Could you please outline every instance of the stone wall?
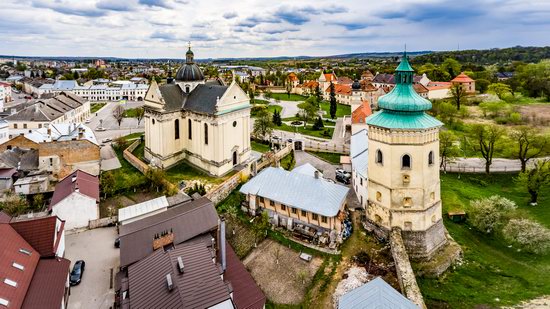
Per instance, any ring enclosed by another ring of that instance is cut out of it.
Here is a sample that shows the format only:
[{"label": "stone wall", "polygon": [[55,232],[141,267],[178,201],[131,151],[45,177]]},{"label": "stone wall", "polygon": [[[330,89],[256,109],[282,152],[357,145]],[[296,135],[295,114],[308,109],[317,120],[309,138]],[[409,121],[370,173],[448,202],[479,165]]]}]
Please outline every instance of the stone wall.
[{"label": "stone wall", "polygon": [[141,142],[141,139],[137,139],[127,148],[123,151],[123,155],[124,159],[137,169],[144,174],[146,173],[149,168],[149,166],[131,153],[138,147]]},{"label": "stone wall", "polygon": [[118,217],[116,216],[111,216],[113,217],[99,218],[101,219],[91,220],[89,222],[89,229],[93,229],[101,227],[104,227],[116,224],[117,220],[118,222]]},{"label": "stone wall", "polygon": [[443,219],[441,219],[425,231],[402,231],[402,236],[404,244],[410,257],[416,260],[430,260],[437,251],[439,249],[447,243],[447,239],[445,236],[445,229],[443,223]]},{"label": "stone wall", "polygon": [[225,199],[232,191],[236,189],[243,179],[244,171],[241,170],[234,175],[229,178],[209,192],[205,195],[216,205]]},{"label": "stone wall", "polygon": [[398,280],[403,294],[410,300],[416,304],[421,308],[425,309],[426,307],[413,270],[402,237],[400,228],[394,228],[390,233],[390,242],[392,255],[395,263]]}]

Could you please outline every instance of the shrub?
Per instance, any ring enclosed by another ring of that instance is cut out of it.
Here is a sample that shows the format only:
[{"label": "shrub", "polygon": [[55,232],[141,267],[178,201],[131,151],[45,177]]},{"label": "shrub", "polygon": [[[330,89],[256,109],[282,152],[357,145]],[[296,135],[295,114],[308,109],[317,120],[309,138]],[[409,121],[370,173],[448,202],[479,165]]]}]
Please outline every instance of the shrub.
[{"label": "shrub", "polygon": [[187,190],[187,194],[191,196],[192,195],[195,193],[197,193],[202,196],[203,196],[206,194],[206,190],[203,184],[201,183],[195,183],[193,187],[192,187]]},{"label": "shrub", "polygon": [[524,250],[531,253],[540,254],[547,252],[550,248],[550,230],[538,223],[527,219],[511,219],[503,230],[504,239],[518,246]]},{"label": "shrub", "polygon": [[471,201],[471,209],[469,215],[471,225],[473,226],[481,232],[489,234],[493,232],[503,225],[505,220],[506,220],[512,211],[516,209],[516,203],[498,195],[495,195],[488,198]]}]

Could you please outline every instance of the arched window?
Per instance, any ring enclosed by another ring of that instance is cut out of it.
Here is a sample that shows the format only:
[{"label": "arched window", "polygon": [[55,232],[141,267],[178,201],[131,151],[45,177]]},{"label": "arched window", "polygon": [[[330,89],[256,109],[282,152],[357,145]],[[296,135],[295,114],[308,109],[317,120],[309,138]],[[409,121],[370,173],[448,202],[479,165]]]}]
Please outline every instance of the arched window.
[{"label": "arched window", "polygon": [[188,85],[185,86],[186,92],[187,93],[191,92],[190,91],[190,86]]},{"label": "arched window", "polygon": [[208,144],[208,124],[205,123],[204,126],[204,141],[207,146]]},{"label": "arched window", "polygon": [[434,163],[434,156],[433,151],[430,151],[428,157],[428,161],[429,165],[433,165]]},{"label": "arched window", "polygon": [[383,164],[383,155],[381,151],[382,150],[377,150],[376,155],[376,163]]},{"label": "arched window", "polygon": [[176,119],[174,122],[175,138],[176,140],[180,138],[179,120],[180,119]]},{"label": "arched window", "polygon": [[188,119],[188,139],[191,140],[192,138],[192,120],[190,119]]},{"label": "arched window", "polygon": [[411,168],[411,158],[410,156],[406,154],[407,155],[403,155],[402,160],[402,167],[403,169],[407,168]]}]

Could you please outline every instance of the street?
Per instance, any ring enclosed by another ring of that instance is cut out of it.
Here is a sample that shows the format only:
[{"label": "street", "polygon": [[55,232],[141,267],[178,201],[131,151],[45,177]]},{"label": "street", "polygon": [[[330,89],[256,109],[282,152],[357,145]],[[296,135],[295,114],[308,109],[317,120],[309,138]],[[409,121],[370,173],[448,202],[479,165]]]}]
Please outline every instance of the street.
[{"label": "street", "polygon": [[[94,130],[98,142],[106,138],[110,138],[113,139],[133,133],[140,132],[144,132],[144,124],[143,119],[138,127],[137,119],[133,118],[124,118],[121,123],[120,127],[112,114],[117,105],[122,103],[116,102],[109,102],[97,112],[91,115],[90,120],[92,121],[87,126]],[[143,102],[136,102],[128,101],[121,105],[126,109],[135,108],[143,105]],[[105,131],[95,131],[100,125],[107,130]]]}]

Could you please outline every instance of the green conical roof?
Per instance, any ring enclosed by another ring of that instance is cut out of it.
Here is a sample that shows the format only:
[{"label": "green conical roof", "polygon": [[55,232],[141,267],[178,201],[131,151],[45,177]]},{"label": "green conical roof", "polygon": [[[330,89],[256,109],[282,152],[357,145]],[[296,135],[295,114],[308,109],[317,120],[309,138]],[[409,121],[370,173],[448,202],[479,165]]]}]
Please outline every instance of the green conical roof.
[{"label": "green conical roof", "polygon": [[400,63],[396,69],[396,71],[409,72],[414,72],[414,71],[409,62],[407,57],[406,52],[405,52],[403,57]]}]

